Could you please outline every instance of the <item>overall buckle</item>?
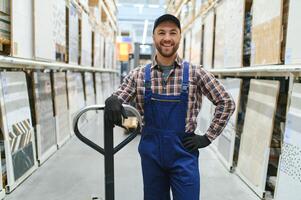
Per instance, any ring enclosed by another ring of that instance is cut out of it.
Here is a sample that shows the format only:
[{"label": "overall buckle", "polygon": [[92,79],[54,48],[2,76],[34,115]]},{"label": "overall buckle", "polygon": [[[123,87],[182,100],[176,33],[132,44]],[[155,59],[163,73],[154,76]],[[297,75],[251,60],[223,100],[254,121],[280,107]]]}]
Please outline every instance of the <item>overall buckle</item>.
[{"label": "overall buckle", "polygon": [[182,90],[183,92],[187,92],[188,90],[188,86],[189,88],[188,84],[182,84]]}]

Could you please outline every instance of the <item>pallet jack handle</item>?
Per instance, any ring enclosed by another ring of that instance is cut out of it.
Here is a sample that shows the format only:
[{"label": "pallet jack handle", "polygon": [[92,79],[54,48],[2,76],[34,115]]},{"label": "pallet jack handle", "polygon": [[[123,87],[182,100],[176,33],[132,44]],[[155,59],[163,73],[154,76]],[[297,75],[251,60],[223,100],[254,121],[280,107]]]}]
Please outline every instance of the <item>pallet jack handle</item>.
[{"label": "pallet jack handle", "polygon": [[[93,110],[104,110],[105,105],[94,105],[85,107],[79,111],[76,115],[73,120],[73,129],[76,136],[84,143],[90,147],[103,155],[104,155],[105,173],[105,200],[114,200],[114,154],[116,153],[134,139],[138,134],[141,131],[140,128],[142,125],[142,120],[141,116],[137,110],[133,107],[129,105],[123,104],[124,109],[134,114],[137,118],[139,123],[136,129],[128,135],[129,136],[115,147],[113,145],[113,129],[115,125],[104,119],[104,149],[90,140],[81,134],[79,130],[78,123],[81,116],[88,111]],[[120,127],[127,129],[127,128],[121,125]]]}]

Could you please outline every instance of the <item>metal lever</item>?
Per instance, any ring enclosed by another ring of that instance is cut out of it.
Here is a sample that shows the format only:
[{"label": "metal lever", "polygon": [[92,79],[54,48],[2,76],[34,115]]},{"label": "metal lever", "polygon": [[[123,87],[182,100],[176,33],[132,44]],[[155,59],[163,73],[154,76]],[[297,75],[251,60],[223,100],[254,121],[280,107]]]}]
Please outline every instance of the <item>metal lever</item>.
[{"label": "metal lever", "polygon": [[[83,142],[98,152],[104,155],[105,159],[105,200],[114,200],[114,154],[116,153],[134,139],[140,131],[140,127],[142,126],[142,120],[141,116],[137,110],[133,107],[129,105],[124,104],[123,107],[127,110],[133,113],[137,118],[139,122],[137,129],[130,133],[128,137],[120,143],[114,148],[113,143],[113,129],[115,125],[104,119],[104,148],[101,147],[82,135],[79,130],[78,125],[79,118],[86,112],[90,110],[104,110],[105,105],[96,105],[88,106],[80,110],[76,115],[73,120],[73,127],[75,135]],[[119,127],[126,128],[121,126]]]}]

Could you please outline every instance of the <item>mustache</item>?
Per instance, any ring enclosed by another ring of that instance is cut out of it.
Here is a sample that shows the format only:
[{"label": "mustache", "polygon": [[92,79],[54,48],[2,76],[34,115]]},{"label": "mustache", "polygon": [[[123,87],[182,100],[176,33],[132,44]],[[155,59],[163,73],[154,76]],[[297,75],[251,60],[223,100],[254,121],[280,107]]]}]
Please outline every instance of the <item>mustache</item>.
[{"label": "mustache", "polygon": [[160,45],[166,45],[166,44],[170,45],[174,45],[176,43],[172,42],[160,42]]}]

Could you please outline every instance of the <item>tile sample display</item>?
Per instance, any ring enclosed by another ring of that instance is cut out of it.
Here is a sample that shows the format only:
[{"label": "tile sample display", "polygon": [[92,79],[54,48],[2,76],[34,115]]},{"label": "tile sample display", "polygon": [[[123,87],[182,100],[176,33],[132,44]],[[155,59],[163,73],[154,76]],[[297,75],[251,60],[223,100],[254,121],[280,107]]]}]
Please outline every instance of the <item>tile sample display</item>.
[{"label": "tile sample display", "polygon": [[[74,73],[76,78],[76,86],[77,98],[76,100],[78,104],[78,110],[79,110],[85,107],[86,105],[84,90],[84,85],[83,74],[81,73]],[[84,126],[88,120],[87,119],[86,115],[83,115],[79,120],[79,127]]]},{"label": "tile sample display", "polygon": [[70,130],[69,113],[67,101],[66,77],[66,76],[65,72],[56,72],[52,74],[53,76],[54,99],[55,110],[56,124],[57,143],[59,147],[63,145],[69,138],[71,134]]},{"label": "tile sample display", "polygon": [[34,41],[35,47],[34,49],[35,59],[43,60],[47,60],[54,61],[55,59],[55,46],[53,38],[53,32],[52,32],[54,27],[53,22],[52,10],[53,4],[53,0],[34,0],[34,8],[35,6],[34,15],[34,26],[35,24],[34,33]]},{"label": "tile sample display", "polygon": [[56,61],[58,61],[65,62],[67,58],[66,39],[66,1],[58,0],[52,0],[53,4],[53,11],[52,15],[53,21],[53,38],[55,46],[55,55]]},{"label": "tile sample display", "polygon": [[253,13],[252,22],[252,31],[251,54],[251,65],[257,65],[276,64],[280,63],[281,51],[282,24],[282,8],[283,0],[254,0],[252,6],[252,15]]},{"label": "tile sample display", "polygon": [[[86,104],[87,106],[94,105],[96,104],[94,88],[94,85],[93,74],[89,72],[85,72],[84,77],[85,75],[85,96]],[[92,119],[95,114],[95,112],[93,111],[89,111],[85,114],[87,114],[88,119]]]},{"label": "tile sample display", "polygon": [[267,172],[269,156],[269,152],[273,130],[275,114],[276,110],[279,91],[279,81],[265,80],[261,80],[251,79],[247,105],[243,129],[241,137],[238,161],[238,164],[236,170],[241,178],[262,198],[265,190]]},{"label": "tile sample display", "polygon": [[209,69],[211,69],[213,66],[213,62],[212,64],[213,58],[213,54],[214,36],[214,20],[215,16],[213,11],[209,11],[204,19],[204,23],[205,27],[204,32],[204,49],[203,54],[204,52],[203,59],[204,57],[203,64],[204,68]]},{"label": "tile sample display", "polygon": [[245,0],[238,0],[234,1],[221,1],[216,9],[216,23],[215,32],[214,65],[215,68],[238,67],[242,67],[243,49],[244,24]]},{"label": "tile sample display", "polygon": [[95,80],[96,84],[95,82],[96,86],[95,84],[96,90],[96,103],[99,104],[104,104],[103,89],[101,77],[101,73],[95,73]]},{"label": "tile sample display", "polygon": [[95,98],[94,87],[93,74],[88,72],[86,72],[85,75],[85,83],[86,103],[87,107],[89,105],[94,105],[95,103]]},{"label": "tile sample display", "polygon": [[111,78],[111,74],[109,73],[101,73],[101,77],[103,89],[103,95],[104,99],[108,98],[112,93],[113,89],[113,85],[112,84],[113,82]]},{"label": "tile sample display", "polygon": [[56,131],[56,127],[53,106],[52,95],[51,80],[50,73],[34,72],[33,75],[34,96],[35,118],[36,124],[37,146],[37,151],[38,159],[40,163],[44,162],[45,160],[57,150]]},{"label": "tile sample display", "polygon": [[25,74],[22,72],[0,72],[0,90],[1,112],[1,126],[3,131],[5,151],[7,175],[7,192],[10,192],[36,169],[37,165],[36,158],[35,139],[34,130],[32,126],[30,106],[28,96],[27,84]]},{"label": "tile sample display", "polygon": [[301,33],[301,23],[299,23],[301,16],[300,7],[301,9],[301,1],[297,0],[290,0],[289,3],[289,11],[288,22],[287,35],[286,42],[285,59],[285,63],[288,64],[301,64],[301,47],[300,40],[298,39]]},{"label": "tile sample display", "polygon": [[94,66],[94,67],[99,68],[101,68],[101,54],[100,47],[101,43],[100,39],[101,37],[100,33],[96,30],[94,32],[94,64],[93,62]]},{"label": "tile sample display", "polygon": [[40,60],[61,61],[65,61],[66,57],[66,2],[59,0],[34,0],[34,42],[35,46],[34,50],[35,58]]},{"label": "tile sample display", "polygon": [[189,62],[190,62],[192,49],[191,36],[192,38],[191,34],[191,30],[187,30],[189,31],[186,31],[185,35],[182,36],[184,36],[185,46],[183,59],[184,59]]},{"label": "tile sample display", "polygon": [[84,12],[82,12],[81,25],[81,63],[79,64],[86,66],[91,66],[92,62],[92,51],[91,53],[92,47],[92,32],[91,25],[89,21],[89,15]]},{"label": "tile sample display", "polygon": [[227,79],[220,79],[221,83],[223,84],[225,88],[230,94],[235,102],[236,108],[233,114],[229,120],[221,135],[217,138],[218,142],[217,148],[218,152],[218,156],[219,156],[222,162],[226,167],[228,170],[232,170],[233,164],[234,149],[237,123],[237,121],[239,106],[240,95],[242,80],[240,79],[229,78]]},{"label": "tile sample display", "polygon": [[67,84],[68,96],[68,100],[69,114],[70,128],[71,134],[75,134],[74,133],[72,125],[73,119],[78,111],[79,111],[81,102],[79,102],[78,103],[77,81],[77,77],[76,73],[72,72],[67,72]]},{"label": "tile sample display", "polygon": [[200,65],[201,63],[201,52],[202,34],[202,21],[201,17],[198,17],[195,21],[192,30],[192,39],[193,49],[191,52],[191,63],[195,64],[196,65]]},{"label": "tile sample display", "polygon": [[81,73],[74,73],[76,78],[76,84],[77,98],[78,106],[78,110],[81,109],[86,106],[84,91],[83,76]]},{"label": "tile sample display", "polygon": [[72,64],[78,64],[79,50],[79,31],[78,18],[79,18],[77,9],[75,5],[71,2],[70,1],[69,8],[69,63]]},{"label": "tile sample display", "polygon": [[76,74],[72,72],[67,72],[67,80],[68,98],[68,103],[70,115],[72,120],[75,114],[79,109],[79,105],[77,99],[77,91]]},{"label": "tile sample display", "polygon": [[301,83],[294,83],[292,93],[291,102],[287,116],[286,123],[283,146],[282,147],[282,153],[280,158],[280,162],[277,176],[277,180],[275,194],[275,200],[281,200],[296,199],[300,198],[301,178],[301,123],[300,125],[301,119]]},{"label": "tile sample display", "polygon": [[104,47],[105,49],[105,39],[103,35],[100,35],[100,67],[103,68],[105,67],[105,59],[104,57],[105,51]]},{"label": "tile sample display", "polygon": [[225,15],[227,14],[227,5],[228,1],[221,1],[216,8],[216,18],[215,37],[215,41],[214,46],[215,44],[214,51],[214,67],[216,68],[220,68],[224,67],[224,59],[225,47],[225,43],[226,31],[225,33],[226,25],[226,19]]},{"label": "tile sample display", "polygon": [[11,19],[12,51],[12,55],[16,57],[27,58],[32,59],[33,57],[33,43],[32,41],[34,40],[33,35],[33,0],[13,0],[15,1],[11,1]]}]

